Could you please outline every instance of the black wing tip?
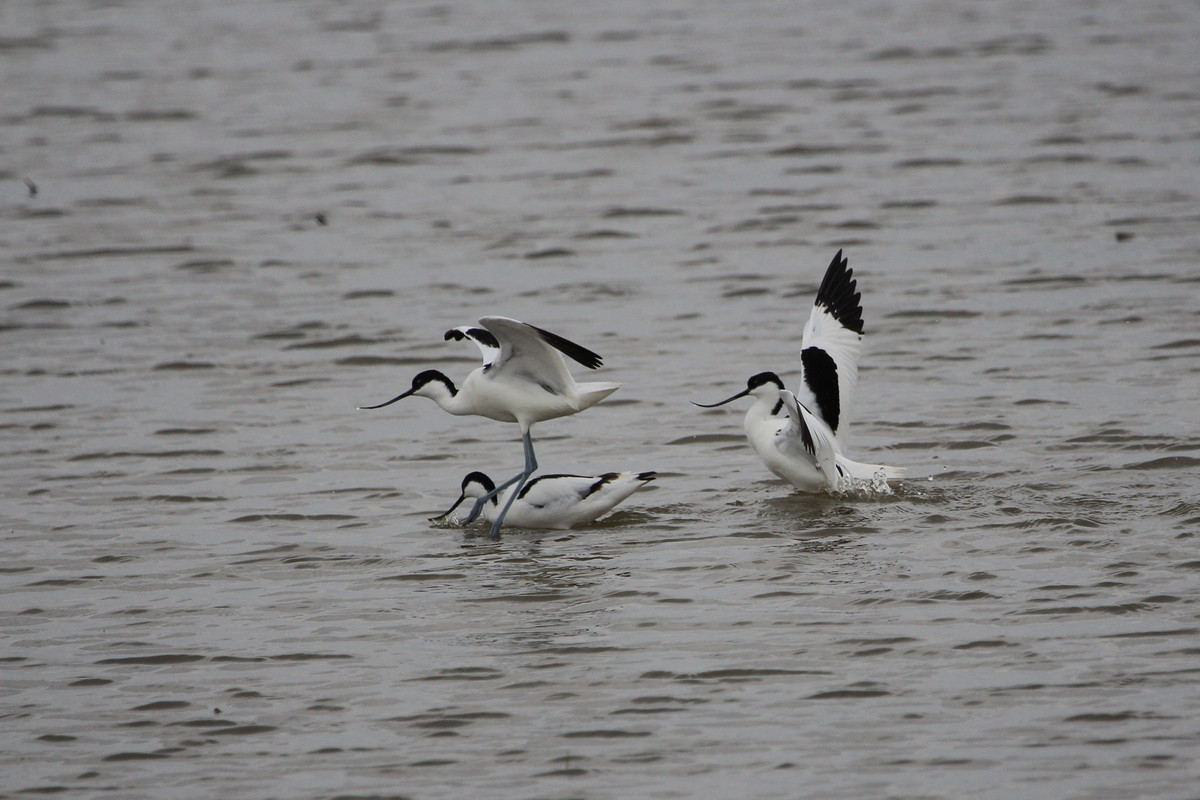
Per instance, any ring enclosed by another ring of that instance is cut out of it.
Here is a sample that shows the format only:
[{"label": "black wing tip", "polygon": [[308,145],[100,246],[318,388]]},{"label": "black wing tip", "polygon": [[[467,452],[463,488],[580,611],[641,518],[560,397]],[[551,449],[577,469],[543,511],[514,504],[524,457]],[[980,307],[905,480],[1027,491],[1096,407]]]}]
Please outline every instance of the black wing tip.
[{"label": "black wing tip", "polygon": [[857,281],[853,278],[853,269],[848,267],[848,260],[839,248],[829,265],[817,293],[815,304],[825,308],[843,327],[857,334],[863,334],[863,325],[861,302],[861,293],[857,291]]},{"label": "black wing tip", "polygon": [[[609,472],[599,476],[598,486],[615,481],[621,477],[622,473],[613,472]],[[647,482],[655,480],[658,475],[657,471],[644,471],[635,474],[636,479],[643,482]]]},{"label": "black wing tip", "polygon": [[464,330],[457,328],[448,330],[444,335],[444,340],[448,341],[451,340],[461,341],[469,338],[484,346],[499,349],[500,345],[497,339],[491,332],[484,328],[475,327]]},{"label": "black wing tip", "polygon": [[545,342],[582,365],[589,369],[595,369],[603,365],[603,360],[601,356],[594,352],[563,337],[535,326],[529,325]]},{"label": "black wing tip", "polygon": [[621,473],[611,472],[600,474],[583,495],[583,498],[589,497],[599,491],[605,486],[616,480]]}]

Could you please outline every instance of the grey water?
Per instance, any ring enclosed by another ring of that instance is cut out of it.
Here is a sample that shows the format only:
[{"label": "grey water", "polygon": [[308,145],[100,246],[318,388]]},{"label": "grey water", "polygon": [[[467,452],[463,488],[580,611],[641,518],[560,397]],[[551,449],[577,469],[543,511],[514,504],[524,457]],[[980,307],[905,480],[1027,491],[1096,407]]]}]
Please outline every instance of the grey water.
[{"label": "grey water", "polygon": [[[1198,608],[1200,325],[1200,9],[1195,2],[681,2],[102,2],[0,3],[0,796],[319,798],[1198,798],[1200,623]],[[597,525],[568,532],[511,531],[497,543],[426,521],[451,503],[466,471],[511,475],[523,462],[516,426],[447,415],[422,398],[366,413],[430,367],[459,379],[479,363],[474,349],[441,336],[488,313],[525,319],[598,351],[621,391],[585,413],[534,427],[540,463],[550,472],[659,471],[661,478]],[[867,332],[849,455],[910,470],[891,498],[804,496],[773,479],[743,440],[740,407],[701,411],[763,369],[796,380],[799,336],[825,265],[840,247],[859,280]]]}]

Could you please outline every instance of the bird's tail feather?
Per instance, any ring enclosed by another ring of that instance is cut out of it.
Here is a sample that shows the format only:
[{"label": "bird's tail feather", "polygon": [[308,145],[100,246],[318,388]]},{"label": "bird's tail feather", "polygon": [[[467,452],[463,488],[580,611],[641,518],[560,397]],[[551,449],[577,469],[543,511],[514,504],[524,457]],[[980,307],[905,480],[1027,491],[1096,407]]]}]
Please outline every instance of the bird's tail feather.
[{"label": "bird's tail feather", "polygon": [[906,468],[883,465],[867,464],[853,461],[844,457],[838,456],[837,463],[847,475],[857,480],[869,481],[881,476],[885,481],[899,480],[904,478],[907,472]]},{"label": "bird's tail feather", "polygon": [[586,382],[576,384],[576,390],[579,401],[580,410],[586,409],[599,402],[620,388],[622,384],[614,382]]}]

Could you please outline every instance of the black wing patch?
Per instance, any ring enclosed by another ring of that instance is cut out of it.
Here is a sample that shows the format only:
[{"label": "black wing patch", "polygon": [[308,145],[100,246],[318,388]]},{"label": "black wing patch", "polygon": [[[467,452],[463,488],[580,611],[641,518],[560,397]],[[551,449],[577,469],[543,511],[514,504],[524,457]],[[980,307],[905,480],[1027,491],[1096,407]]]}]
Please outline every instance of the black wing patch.
[{"label": "black wing patch", "polygon": [[595,369],[602,365],[602,357],[594,352],[560,336],[535,326],[529,325],[547,343],[565,355],[571,358],[589,369]]},{"label": "black wing patch", "polygon": [[847,260],[842,255],[840,248],[829,265],[816,296],[815,304],[825,308],[844,328],[859,334],[863,333],[862,309],[860,302],[861,295],[856,289],[856,281],[853,277],[853,270],[847,267]]},{"label": "black wing patch", "polygon": [[446,332],[444,336],[444,340],[452,340],[461,341],[466,338],[470,338],[487,347],[498,349],[500,348],[499,342],[491,332],[483,328],[477,327],[472,327],[464,331],[457,329],[452,329]]},{"label": "black wing patch", "polygon": [[840,396],[836,361],[826,351],[816,347],[809,347],[802,350],[801,355],[805,383],[815,398],[818,408],[818,413],[835,434],[838,430],[840,415]]}]

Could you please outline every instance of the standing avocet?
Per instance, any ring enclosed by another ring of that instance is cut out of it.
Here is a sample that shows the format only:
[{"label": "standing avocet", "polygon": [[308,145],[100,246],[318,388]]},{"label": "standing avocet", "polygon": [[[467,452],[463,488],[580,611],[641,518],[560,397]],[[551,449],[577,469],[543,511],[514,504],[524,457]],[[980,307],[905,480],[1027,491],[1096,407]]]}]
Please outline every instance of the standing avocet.
[{"label": "standing avocet", "polygon": [[[656,472],[624,473],[606,473],[600,476],[544,475],[532,479],[521,488],[509,487],[501,498],[492,480],[484,473],[476,471],[469,474],[462,480],[460,496],[449,509],[431,520],[440,520],[452,513],[465,499],[483,499],[482,514],[487,521],[494,521],[500,512],[501,504],[507,509],[506,521],[510,527],[566,529],[595,521],[656,477]],[[468,525],[477,515],[478,503],[463,523]]]},{"label": "standing avocet", "polygon": [[761,372],[749,378],[746,389],[718,403],[696,405],[710,409],[748,395],[756,399],[743,421],[747,437],[769,470],[806,492],[839,491],[852,487],[855,481],[887,486],[877,482],[901,479],[906,472],[903,468],[859,463],[851,460],[842,453],[842,441],[847,428],[857,382],[857,364],[862,345],[863,332],[862,307],[853,274],[840,250],[829,264],[801,339],[801,382],[796,394],[786,390],[781,379],[773,372]]},{"label": "standing avocet", "polygon": [[[562,355],[566,355],[592,370],[603,364],[599,355],[562,337],[526,323],[500,316],[485,316],[478,321],[481,327],[463,326],[446,331],[444,339],[472,339],[483,354],[483,365],[469,374],[459,389],[444,373],[428,369],[414,377],[410,389],[390,400],[364,409],[380,408],[412,395],[428,397],[449,413],[457,415],[477,415],[504,422],[520,424],[525,454],[524,470],[494,489],[491,497],[516,483],[516,487],[494,521],[489,535],[497,538],[509,507],[537,467],[530,431],[533,423],[577,413],[592,406],[618,389],[621,384],[612,382],[576,383],[568,371]],[[471,518],[477,517],[487,497],[478,499]]]}]

